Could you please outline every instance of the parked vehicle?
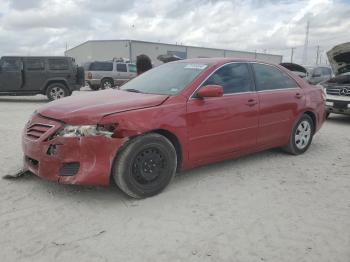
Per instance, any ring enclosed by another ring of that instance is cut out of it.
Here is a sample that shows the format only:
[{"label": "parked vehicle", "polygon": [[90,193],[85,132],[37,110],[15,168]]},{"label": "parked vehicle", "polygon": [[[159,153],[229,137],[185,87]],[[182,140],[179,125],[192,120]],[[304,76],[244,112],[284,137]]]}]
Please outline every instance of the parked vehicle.
[{"label": "parked vehicle", "polygon": [[307,77],[308,81],[312,84],[318,84],[321,82],[323,82],[329,80],[332,76],[332,72],[331,68],[324,66],[316,66],[314,67],[307,67],[308,73],[307,72]]},{"label": "parked vehicle", "polygon": [[336,46],[327,52],[328,59],[331,66],[335,75],[336,76],[326,81],[320,83],[321,86],[323,86],[326,94],[326,104],[327,118],[330,114],[330,113],[350,115],[350,43],[345,43]]},{"label": "parked vehicle", "polygon": [[86,82],[92,90],[105,89],[112,88],[115,86],[119,86],[123,84],[136,76],[136,65],[132,63],[128,63],[115,61],[95,61],[93,62],[89,62],[84,65]]},{"label": "parked vehicle", "polygon": [[320,84],[324,87],[326,95],[326,103],[327,119],[330,113],[350,115],[350,73],[344,73],[346,74],[339,75],[329,80]]},{"label": "parked vehicle", "polygon": [[11,95],[20,96],[42,94],[46,95],[51,100],[56,100],[71,95],[74,90],[79,90],[84,84],[84,69],[76,65],[73,58],[69,57],[59,57],[55,56],[41,57],[31,57],[8,56],[0,58],[0,95]]},{"label": "parked vehicle", "polygon": [[65,184],[98,185],[109,185],[111,176],[123,191],[130,196],[137,198],[149,197],[159,193],[168,185],[174,176],[175,172],[271,148],[282,147],[290,153],[296,155],[304,153],[309,147],[314,136],[325,120],[325,97],[321,88],[307,83],[283,67],[267,63],[240,59],[219,58],[211,59],[207,58],[171,62],[152,69],[125,84],[118,90],[107,90],[84,96],[72,97],[41,107],[31,118],[24,129],[23,136],[24,168],[43,178]]}]

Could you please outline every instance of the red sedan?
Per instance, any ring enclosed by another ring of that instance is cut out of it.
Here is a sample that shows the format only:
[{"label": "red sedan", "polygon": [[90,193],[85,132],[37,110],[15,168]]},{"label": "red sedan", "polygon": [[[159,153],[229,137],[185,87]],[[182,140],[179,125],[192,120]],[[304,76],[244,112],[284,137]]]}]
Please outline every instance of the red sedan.
[{"label": "red sedan", "polygon": [[74,96],[50,103],[40,108],[31,118],[24,129],[23,136],[24,168],[43,178],[65,184],[96,185],[108,185],[112,177],[123,192],[135,198],[149,197],[162,191],[169,183],[177,171],[183,170],[271,148],[282,147],[292,154],[303,154],[309,147],[313,137],[325,120],[324,94],[320,88],[309,84],[283,67],[263,62],[239,59],[218,58],[185,60],[164,64],[145,73],[127,83],[118,90],[107,90],[79,96]]}]

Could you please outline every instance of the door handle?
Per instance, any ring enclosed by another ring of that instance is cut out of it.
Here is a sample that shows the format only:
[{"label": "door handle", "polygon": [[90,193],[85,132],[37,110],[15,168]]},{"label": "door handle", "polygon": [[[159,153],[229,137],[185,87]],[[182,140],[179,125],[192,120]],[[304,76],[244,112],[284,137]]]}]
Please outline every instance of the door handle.
[{"label": "door handle", "polygon": [[303,95],[301,93],[297,93],[296,92],[295,97],[298,99],[302,98]]},{"label": "door handle", "polygon": [[257,104],[258,102],[254,99],[249,99],[246,104],[246,105],[251,106],[253,106]]}]

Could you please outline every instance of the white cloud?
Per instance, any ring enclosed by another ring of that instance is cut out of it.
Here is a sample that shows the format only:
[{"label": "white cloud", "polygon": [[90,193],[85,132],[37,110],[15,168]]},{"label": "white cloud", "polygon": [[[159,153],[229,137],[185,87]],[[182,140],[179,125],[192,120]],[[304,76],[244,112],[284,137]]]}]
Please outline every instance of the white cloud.
[{"label": "white cloud", "polygon": [[145,1],[135,0],[106,0],[102,1],[88,0],[48,0],[44,1],[34,0],[2,0],[0,4],[0,51],[1,55],[10,54],[53,54],[62,55],[67,42],[70,48],[89,39],[133,39],[204,46],[222,48],[275,53],[284,54],[287,60],[292,47],[297,47],[295,54],[296,61],[301,58],[302,46],[304,42],[306,21],[310,19],[310,61],[315,55],[315,46],[320,45],[322,50],[327,50],[336,44],[350,40],[348,36],[350,4],[342,1],[321,0],[281,1],[274,0],[266,1],[251,0],[245,1],[229,0],[149,0]]}]

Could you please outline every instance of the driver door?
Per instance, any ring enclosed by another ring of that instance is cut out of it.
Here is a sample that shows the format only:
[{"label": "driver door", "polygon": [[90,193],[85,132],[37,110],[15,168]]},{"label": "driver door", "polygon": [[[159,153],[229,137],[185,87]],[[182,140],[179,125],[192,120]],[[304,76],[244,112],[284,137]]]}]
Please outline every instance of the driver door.
[{"label": "driver door", "polygon": [[190,98],[187,104],[187,122],[189,146],[190,150],[189,155],[190,160],[197,162],[202,162],[212,158],[220,158],[221,155],[237,153],[244,150],[248,150],[256,146],[258,127],[258,98],[253,86],[252,75],[246,63],[230,63],[216,70],[202,85],[202,87],[209,85],[222,85],[225,94],[221,97],[197,98],[195,94]]},{"label": "driver door", "polygon": [[21,90],[22,86],[22,63],[20,59],[21,58],[13,57],[5,57],[1,59],[0,64],[0,91],[17,91]]}]

